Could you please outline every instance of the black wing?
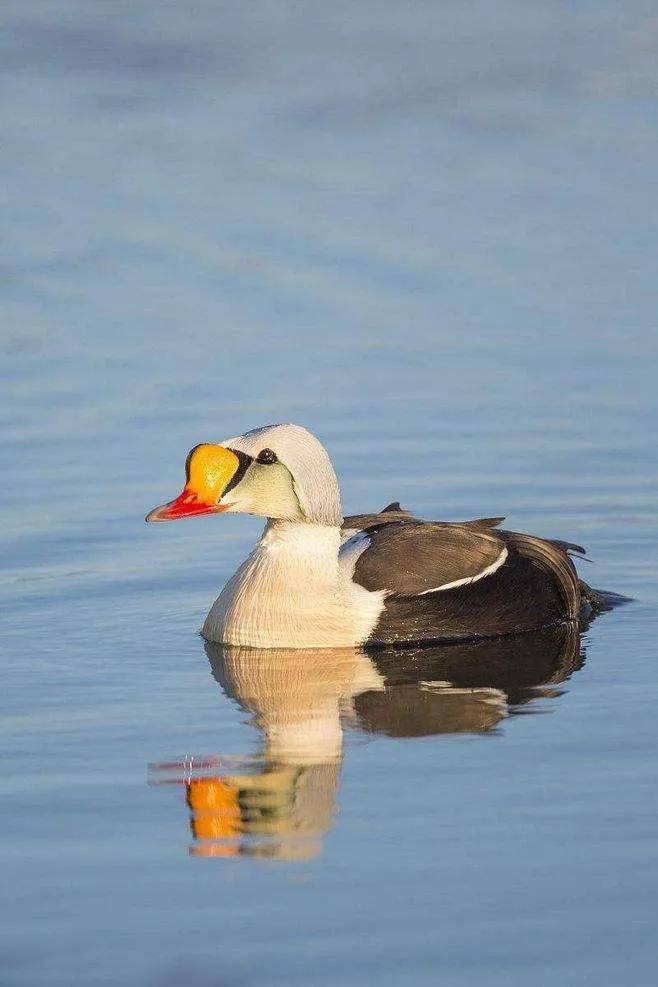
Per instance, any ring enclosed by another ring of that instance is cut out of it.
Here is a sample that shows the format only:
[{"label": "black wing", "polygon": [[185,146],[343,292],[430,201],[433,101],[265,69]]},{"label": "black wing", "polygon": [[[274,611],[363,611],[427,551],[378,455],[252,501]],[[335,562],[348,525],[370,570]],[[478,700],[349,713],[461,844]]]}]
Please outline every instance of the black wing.
[{"label": "black wing", "polygon": [[474,524],[444,524],[406,519],[365,528],[371,542],[356,562],[353,580],[369,590],[386,590],[385,607],[368,643],[375,644],[451,640],[511,634],[542,628],[578,618],[581,604],[581,592],[577,574],[567,550],[563,545],[519,533],[493,530],[491,525],[495,519]]},{"label": "black wing", "polygon": [[411,597],[427,593],[458,581],[475,579],[502,559],[506,553],[505,544],[498,533],[460,524],[414,521],[405,521],[396,523],[386,523],[368,529],[369,545],[357,560],[353,579],[368,590],[385,590],[396,596]]},{"label": "black wing", "polygon": [[384,524],[405,520],[414,520],[414,516],[400,506],[397,501],[388,505],[378,513],[363,514],[345,517],[343,521],[342,532],[344,536],[349,537],[357,531],[366,530]]},{"label": "black wing", "polygon": [[[345,517],[343,521],[342,530],[344,536],[348,537],[357,531],[370,529],[384,524],[388,524],[399,521],[419,521],[412,513],[401,507],[399,501],[395,501],[385,507],[378,513],[363,514]],[[494,528],[501,524],[506,519],[503,517],[470,519],[459,523],[466,526],[485,529]]]}]

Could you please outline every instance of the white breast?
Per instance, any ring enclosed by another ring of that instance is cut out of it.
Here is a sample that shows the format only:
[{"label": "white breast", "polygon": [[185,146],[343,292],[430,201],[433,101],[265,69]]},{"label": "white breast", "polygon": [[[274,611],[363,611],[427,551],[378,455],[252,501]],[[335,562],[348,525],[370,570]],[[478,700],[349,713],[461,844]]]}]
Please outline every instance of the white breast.
[{"label": "white breast", "polygon": [[224,588],[205,621],[203,633],[208,639],[228,644],[267,648],[278,647],[346,647],[361,643],[369,636],[383,607],[383,593],[370,593],[352,582],[352,573],[359,553],[351,542],[346,543],[339,559],[340,530],[332,526],[282,521],[269,523],[260,542]]}]

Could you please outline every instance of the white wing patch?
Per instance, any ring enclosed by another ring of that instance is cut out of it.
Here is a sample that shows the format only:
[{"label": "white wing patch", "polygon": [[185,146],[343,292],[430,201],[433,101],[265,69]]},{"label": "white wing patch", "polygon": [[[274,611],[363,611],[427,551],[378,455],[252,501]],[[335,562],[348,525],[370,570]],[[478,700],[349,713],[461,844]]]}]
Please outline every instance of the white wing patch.
[{"label": "white wing patch", "polygon": [[359,558],[369,546],[371,540],[367,532],[359,531],[340,546],[339,553],[339,566],[348,598],[352,605],[352,612],[358,619],[358,627],[356,633],[357,644],[367,641],[377,624],[384,607],[384,601],[387,594],[387,590],[368,591],[353,580],[354,569]]},{"label": "white wing patch", "polygon": [[343,536],[342,542],[339,551],[339,561],[341,568],[352,575],[357,562],[359,558],[370,545],[370,537],[366,532],[347,529],[351,533],[346,532],[347,537]]},{"label": "white wing patch", "polygon": [[450,589],[465,585],[471,584],[496,572],[504,563],[508,556],[508,551],[505,545],[500,554],[494,562],[480,572],[472,576],[452,581],[424,591],[418,594],[418,596]]}]

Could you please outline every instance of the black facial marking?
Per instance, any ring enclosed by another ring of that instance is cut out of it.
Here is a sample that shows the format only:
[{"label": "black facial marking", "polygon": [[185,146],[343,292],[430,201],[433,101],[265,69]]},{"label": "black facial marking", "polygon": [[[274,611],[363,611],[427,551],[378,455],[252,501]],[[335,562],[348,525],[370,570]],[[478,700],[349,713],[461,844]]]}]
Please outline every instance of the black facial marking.
[{"label": "black facial marking", "polygon": [[277,457],[275,453],[270,448],[266,448],[261,450],[257,457],[256,462],[263,465],[269,465],[277,462]]},{"label": "black facial marking", "polygon": [[239,450],[229,449],[239,458],[239,465],[234,475],[227,485],[222,494],[222,498],[224,496],[238,484],[244,476],[248,468],[253,461],[253,457]]},{"label": "black facial marking", "polygon": [[200,443],[193,447],[190,451],[187,456],[185,464],[186,482],[190,482],[190,468],[191,460],[196,450],[200,448],[204,443]]}]

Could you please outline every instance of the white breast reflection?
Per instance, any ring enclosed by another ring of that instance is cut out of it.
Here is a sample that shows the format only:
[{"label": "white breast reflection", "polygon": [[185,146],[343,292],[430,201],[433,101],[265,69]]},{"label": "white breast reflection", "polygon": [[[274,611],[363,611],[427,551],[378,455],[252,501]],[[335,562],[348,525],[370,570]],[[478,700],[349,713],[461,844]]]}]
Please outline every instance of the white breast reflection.
[{"label": "white breast reflection", "polygon": [[561,695],[557,686],[583,663],[579,633],[571,624],[550,630],[512,638],[429,647],[369,652],[360,649],[268,650],[205,644],[212,672],[227,697],[234,699],[249,713],[260,737],[256,753],[242,757],[219,755],[151,765],[151,783],[181,783],[185,788],[193,841],[189,851],[196,856],[307,859],[321,853],[323,837],[335,820],[345,729],[400,738],[453,733],[483,733],[495,731],[508,714],[538,707],[528,702]]}]

